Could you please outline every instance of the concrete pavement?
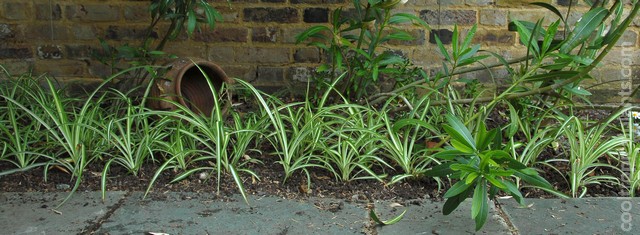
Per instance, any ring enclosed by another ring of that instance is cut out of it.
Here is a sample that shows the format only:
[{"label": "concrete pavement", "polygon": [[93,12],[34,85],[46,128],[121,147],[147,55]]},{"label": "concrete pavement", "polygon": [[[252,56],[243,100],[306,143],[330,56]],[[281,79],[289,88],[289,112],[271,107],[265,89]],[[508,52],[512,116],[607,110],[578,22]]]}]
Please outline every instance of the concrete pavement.
[{"label": "concrete pavement", "polygon": [[327,198],[311,198],[303,200],[289,200],[272,196],[250,196],[248,206],[239,195],[225,198],[217,197],[211,193],[194,193],[178,192],[156,193],[142,200],[142,192],[109,192],[103,203],[98,192],[78,192],[65,204],[59,208],[54,207],[67,195],[64,193],[0,193],[0,234],[226,234],[466,234],[640,234],[640,198],[592,198],[564,200],[560,199],[528,199],[526,207],[521,206],[510,199],[492,203],[489,218],[482,230],[474,232],[474,222],[470,217],[471,200],[467,199],[458,209],[448,216],[441,215],[443,202],[434,202],[428,199],[405,202],[387,201],[377,201],[374,205],[379,216],[384,220],[389,219],[407,209],[404,218],[396,224],[385,226],[377,226],[369,219],[367,204]]}]

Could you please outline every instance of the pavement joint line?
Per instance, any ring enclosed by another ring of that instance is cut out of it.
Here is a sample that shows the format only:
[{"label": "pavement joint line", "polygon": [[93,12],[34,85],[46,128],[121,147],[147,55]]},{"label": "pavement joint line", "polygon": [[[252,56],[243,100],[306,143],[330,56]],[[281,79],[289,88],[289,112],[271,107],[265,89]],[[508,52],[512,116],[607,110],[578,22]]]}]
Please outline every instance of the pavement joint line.
[{"label": "pavement joint line", "polygon": [[117,203],[116,203],[111,207],[109,209],[104,215],[99,218],[96,219],[94,223],[92,223],[83,229],[83,233],[82,231],[81,234],[93,234],[99,230],[104,222],[110,218],[116,211],[122,207],[122,206],[126,201],[133,193],[132,191],[127,191],[118,201]]},{"label": "pavement joint line", "polygon": [[502,208],[502,205],[496,200],[493,201],[494,205],[494,209],[495,208],[498,215],[503,219],[512,235],[518,235],[520,234],[518,229],[507,214]]}]

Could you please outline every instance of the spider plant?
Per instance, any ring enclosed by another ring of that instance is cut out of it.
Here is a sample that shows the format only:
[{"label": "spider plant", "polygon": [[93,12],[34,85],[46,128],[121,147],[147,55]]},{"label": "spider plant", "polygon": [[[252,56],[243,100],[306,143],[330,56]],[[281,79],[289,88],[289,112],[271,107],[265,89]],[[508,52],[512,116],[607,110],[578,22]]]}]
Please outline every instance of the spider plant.
[{"label": "spider plant", "polygon": [[629,196],[634,197],[640,188],[640,146],[637,142],[640,131],[638,125],[634,119],[638,119],[638,112],[632,112],[629,116],[629,120],[626,127],[623,123],[621,126],[622,135],[629,140],[620,151],[614,152],[614,154],[618,156],[621,163],[621,170],[625,175],[624,186],[628,188]]},{"label": "spider plant", "polygon": [[49,89],[48,93],[42,90],[30,91],[25,91],[37,104],[44,112],[44,114],[40,114],[11,98],[6,96],[4,98],[30,115],[34,120],[42,125],[48,132],[49,137],[54,140],[54,147],[62,150],[62,152],[54,152],[51,158],[55,158],[55,165],[69,172],[75,180],[75,184],[71,192],[63,201],[60,205],[67,201],[77,189],[82,179],[83,172],[86,167],[94,158],[95,149],[92,149],[97,141],[95,123],[102,114],[98,105],[104,96],[99,97],[96,101],[92,99],[96,93],[95,91],[79,109],[69,104],[68,99],[63,96],[60,90],[57,90],[50,79],[46,78],[46,82]]},{"label": "spider plant", "polygon": [[594,184],[608,183],[613,184],[618,184],[621,182],[616,177],[609,175],[602,175],[596,174],[596,170],[600,168],[609,168],[615,171],[621,170],[610,164],[600,162],[605,155],[608,155],[616,149],[623,146],[629,142],[629,139],[622,136],[607,136],[607,130],[610,129],[610,123],[628,109],[623,109],[602,123],[587,129],[583,125],[583,121],[574,116],[571,117],[564,122],[568,125],[561,131],[569,144],[569,161],[570,169],[569,173],[570,190],[573,197],[582,197],[586,195],[587,191],[587,186]]},{"label": "spider plant", "polygon": [[175,172],[185,172],[197,162],[209,159],[207,150],[201,150],[197,142],[184,133],[196,133],[196,127],[174,119],[169,117],[162,117],[168,121],[165,127],[168,137],[167,141],[160,141],[156,142],[159,152],[164,153],[167,157],[158,168],[152,177],[145,192],[145,198],[154,184],[162,173],[168,170],[171,170]]},{"label": "spider plant", "polygon": [[429,148],[424,144],[418,143],[422,140],[437,136],[438,131],[430,124],[426,122],[429,109],[429,96],[425,96],[417,102],[414,108],[407,117],[397,120],[394,123],[388,115],[382,115],[382,121],[384,124],[387,138],[382,138],[382,143],[384,147],[385,154],[390,161],[401,168],[402,174],[393,176],[389,184],[395,183],[407,178],[416,177],[420,176],[429,166],[433,159],[429,154]]},{"label": "spider plant", "polygon": [[[14,104],[10,102],[2,102],[6,104],[0,106],[0,139],[3,143],[2,150],[2,155],[0,155],[0,161],[7,161],[14,165],[16,169],[6,170],[0,173],[0,175],[4,175],[14,173],[18,171],[24,171],[46,165],[51,158],[47,155],[42,153],[42,146],[37,146],[44,137],[44,133],[40,129],[40,124],[33,121],[27,113],[23,112]],[[0,94],[18,101],[21,94],[26,90],[37,89],[38,84],[32,77],[26,76],[21,76],[9,82],[0,90]],[[43,157],[48,160],[41,161]],[[29,101],[20,101],[22,103]]]},{"label": "spider plant", "polygon": [[[200,71],[205,77],[213,96],[214,104],[213,111],[210,116],[204,116],[176,102],[166,100],[177,107],[177,111],[149,111],[148,115],[156,115],[172,117],[189,124],[193,126],[193,130],[181,128],[177,130],[188,138],[196,142],[201,146],[203,155],[191,161],[198,162],[213,163],[206,166],[201,166],[190,169],[180,174],[170,182],[176,182],[182,180],[196,172],[205,171],[215,171],[217,178],[217,191],[219,194],[222,173],[227,172],[231,175],[246,203],[248,202],[242,181],[238,172],[241,171],[249,173],[255,176],[252,171],[245,169],[239,169],[237,165],[233,165],[234,161],[230,161],[230,155],[228,149],[231,142],[231,131],[225,126],[219,93],[217,89],[212,83],[207,74],[196,64]],[[221,89],[225,89],[224,85]]]},{"label": "spider plant", "polygon": [[262,154],[259,148],[261,144],[261,138],[263,135],[262,131],[267,124],[266,120],[258,117],[258,116],[252,113],[244,114],[242,116],[237,112],[230,112],[233,118],[234,128],[231,134],[232,147],[229,161],[231,165],[238,166],[238,168],[245,172],[257,177],[255,173],[245,168],[239,167],[247,163],[258,163],[261,162],[250,157],[250,153]]},{"label": "spider plant", "polygon": [[[99,104],[106,98],[106,92],[98,97],[98,91],[113,79],[135,68],[131,68],[115,74],[108,78],[93,91],[88,96],[84,102],[76,105],[75,100],[65,96],[62,89],[57,89],[50,78],[44,78],[48,91],[39,86],[33,90],[24,90],[27,97],[31,100],[32,104],[25,104],[5,95],[0,96],[28,114],[47,131],[47,138],[51,143],[51,158],[56,160],[50,164],[54,167],[70,173],[75,183],[70,193],[58,206],[63,205],[73,194],[78,188],[82,180],[83,173],[88,164],[95,159],[98,153],[103,152],[99,143],[101,133],[96,127],[96,122],[106,116]],[[45,167],[45,181],[49,169]]]},{"label": "spider plant", "polygon": [[374,179],[381,181],[387,175],[375,173],[371,168],[376,162],[391,168],[383,159],[377,156],[381,150],[380,142],[381,136],[377,131],[383,126],[379,121],[378,112],[370,108],[352,104],[351,105],[341,105],[345,117],[337,113],[332,114],[334,120],[339,120],[343,124],[336,126],[339,128],[330,128],[326,140],[321,142],[318,160],[323,163],[323,167],[332,173],[337,181],[349,181],[363,179]]},{"label": "spider plant", "polygon": [[267,138],[274,147],[279,158],[278,162],[283,168],[285,176],[282,184],[297,171],[301,171],[306,174],[308,186],[310,186],[310,176],[308,172],[308,167],[322,167],[317,162],[316,156],[312,153],[322,140],[323,125],[329,125],[321,120],[322,112],[313,112],[309,99],[304,102],[298,102],[285,104],[276,98],[257,90],[253,86],[246,82],[238,79],[237,82],[255,96],[261,109],[262,114],[270,121],[271,132],[267,133]]},{"label": "spider plant", "polygon": [[151,122],[144,107],[133,104],[133,100],[127,95],[117,90],[113,90],[117,98],[125,104],[124,108],[125,110],[124,117],[114,117],[106,124],[99,124],[105,140],[111,148],[104,154],[112,157],[106,162],[102,172],[101,187],[103,199],[106,195],[106,180],[112,164],[116,164],[122,166],[130,173],[137,177],[139,171],[142,166],[151,157],[153,161],[154,153],[159,152],[158,142],[167,137],[167,133],[164,129],[167,118],[163,118],[156,122]]}]

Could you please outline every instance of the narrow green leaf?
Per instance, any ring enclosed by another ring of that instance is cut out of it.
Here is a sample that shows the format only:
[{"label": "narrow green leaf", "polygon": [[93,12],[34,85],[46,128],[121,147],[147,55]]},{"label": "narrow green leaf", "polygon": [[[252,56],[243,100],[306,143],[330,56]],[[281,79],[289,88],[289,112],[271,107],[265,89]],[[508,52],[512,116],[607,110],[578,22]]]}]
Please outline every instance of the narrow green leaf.
[{"label": "narrow green leaf", "polygon": [[532,175],[524,174],[518,171],[517,171],[513,174],[518,177],[524,181],[532,185],[542,188],[552,189],[552,187],[550,183],[545,179],[538,175]]},{"label": "narrow green leaf", "polygon": [[561,46],[560,51],[561,53],[568,54],[576,47],[586,41],[589,37],[603,21],[608,14],[608,10],[604,8],[600,7],[596,7],[583,15],[574,28],[568,37],[565,43]]},{"label": "narrow green leaf", "polygon": [[456,157],[465,155],[469,155],[468,154],[456,149],[449,149],[437,153],[432,156],[435,158],[437,158],[445,160],[452,160]]},{"label": "narrow green leaf", "polygon": [[485,223],[488,216],[489,206],[488,204],[487,185],[485,181],[481,180],[474,190],[473,200],[472,207],[472,218],[474,218],[476,223],[476,231],[481,229]]},{"label": "narrow green leaf", "polygon": [[[465,49],[468,48],[476,32],[477,28],[477,24],[474,24],[470,30],[468,32],[463,43],[461,48]],[[476,52],[472,53],[475,54],[475,53]],[[478,47],[479,49],[479,44]],[[477,49],[476,50],[477,52]]]},{"label": "narrow green leaf", "polygon": [[564,22],[565,22],[563,16],[559,10],[554,6],[544,2],[534,2],[530,4],[538,6],[545,8],[549,10],[555,14]]},{"label": "narrow green leaf", "polygon": [[523,205],[524,203],[523,195],[521,193],[518,189],[516,185],[511,182],[507,180],[503,180],[502,182],[506,187],[506,191],[510,193],[511,197],[512,195],[515,201],[516,200],[519,204]]},{"label": "narrow green leaf", "polygon": [[509,125],[507,129],[507,135],[506,137],[510,139],[511,138],[516,134],[519,128],[519,125],[520,121],[518,113],[514,106],[509,102],[507,102],[508,108],[509,106],[510,118],[509,122],[510,121]]},{"label": "narrow green leaf", "polygon": [[[440,37],[436,34],[434,34],[437,46],[440,51],[441,55],[443,55],[444,56],[446,61],[451,61],[449,54],[443,44],[439,38]],[[444,68],[446,69],[446,65]]]},{"label": "narrow green leaf", "polygon": [[455,162],[446,162],[439,165],[434,166],[430,169],[424,172],[423,174],[428,177],[445,177],[455,172],[449,167]]},{"label": "narrow green leaf", "polygon": [[[471,149],[476,150],[475,141],[467,127],[456,117],[450,114],[446,114],[446,119],[450,126],[450,128],[446,128],[445,130],[450,129],[446,132],[452,136],[452,138],[456,138],[461,142],[467,146],[469,146]],[[443,125],[444,128],[447,125]]]},{"label": "narrow green leaf", "polygon": [[545,81],[553,81],[561,79],[568,79],[580,73],[579,71],[555,71],[553,72],[543,73],[530,76],[530,77],[525,78],[525,80],[530,82]]},{"label": "narrow green leaf", "polygon": [[332,31],[327,26],[321,25],[317,25],[319,26],[313,26],[299,34],[295,36],[296,40],[296,44],[298,44],[308,39],[308,38],[320,35],[325,36],[319,33],[323,31]]},{"label": "narrow green leaf", "polygon": [[459,181],[455,184],[448,190],[447,191],[443,197],[446,198],[451,198],[464,192],[471,186],[467,184],[463,181]]},{"label": "narrow green leaf", "polygon": [[447,199],[445,202],[443,206],[443,215],[448,215],[452,212],[468,197],[470,193],[472,188],[470,186],[469,188],[463,192],[453,197]]},{"label": "narrow green leaf", "polygon": [[452,39],[451,43],[452,47],[452,52],[453,60],[456,61],[460,53],[459,48],[459,40],[458,42],[459,37],[459,33],[457,27],[457,25],[454,25],[454,29],[452,33]]},{"label": "narrow green leaf", "polygon": [[405,210],[399,215],[389,220],[385,221],[383,221],[378,217],[373,208],[371,208],[369,214],[371,219],[375,222],[380,225],[391,225],[396,223],[400,221],[403,217],[407,211],[408,210]]},{"label": "narrow green leaf", "polygon": [[193,10],[189,10],[187,14],[187,20],[188,18],[187,25],[187,33],[189,36],[192,35],[195,30],[197,21],[196,22],[197,18],[194,11]]}]

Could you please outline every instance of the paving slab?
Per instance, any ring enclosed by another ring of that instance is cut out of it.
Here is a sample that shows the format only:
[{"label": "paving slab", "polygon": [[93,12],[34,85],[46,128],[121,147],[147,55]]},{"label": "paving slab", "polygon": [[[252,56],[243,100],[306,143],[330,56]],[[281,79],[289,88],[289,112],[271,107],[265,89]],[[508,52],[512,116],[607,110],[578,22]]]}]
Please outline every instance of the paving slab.
[{"label": "paving slab", "polygon": [[361,234],[369,221],[364,205],[351,204],[335,199],[310,199],[302,201],[288,200],[271,196],[260,197],[256,196],[250,196],[248,206],[240,196],[224,199],[216,198],[210,193],[182,193],[170,192],[141,200],[142,193],[133,193],[103,224],[96,234],[147,234],[151,232],[158,233],[179,234]]},{"label": "paving slab", "polygon": [[490,203],[490,213],[484,226],[481,230],[475,232],[475,223],[471,216],[471,199],[467,199],[453,212],[446,216],[442,214],[442,206],[445,202],[434,202],[427,199],[425,200],[417,200],[411,201],[408,205],[404,205],[391,201],[385,201],[377,202],[375,208],[381,220],[387,220],[392,218],[407,210],[402,220],[392,225],[378,227],[377,232],[382,235],[387,234],[469,234],[512,234],[507,224],[497,211],[493,203]]},{"label": "paving slab", "polygon": [[526,206],[523,207],[513,200],[500,200],[503,209],[513,224],[518,230],[520,234],[640,234],[640,198],[585,198],[581,199],[526,199]]},{"label": "paving slab", "polygon": [[22,193],[2,192],[0,195],[0,228],[2,228],[2,234],[75,234],[85,232],[87,228],[93,225],[97,220],[105,215],[109,210],[113,206],[124,197],[125,192],[109,192],[104,202],[101,200],[101,196],[99,192],[77,192],[64,204],[60,208],[55,208],[69,193],[50,193],[34,192]]}]

